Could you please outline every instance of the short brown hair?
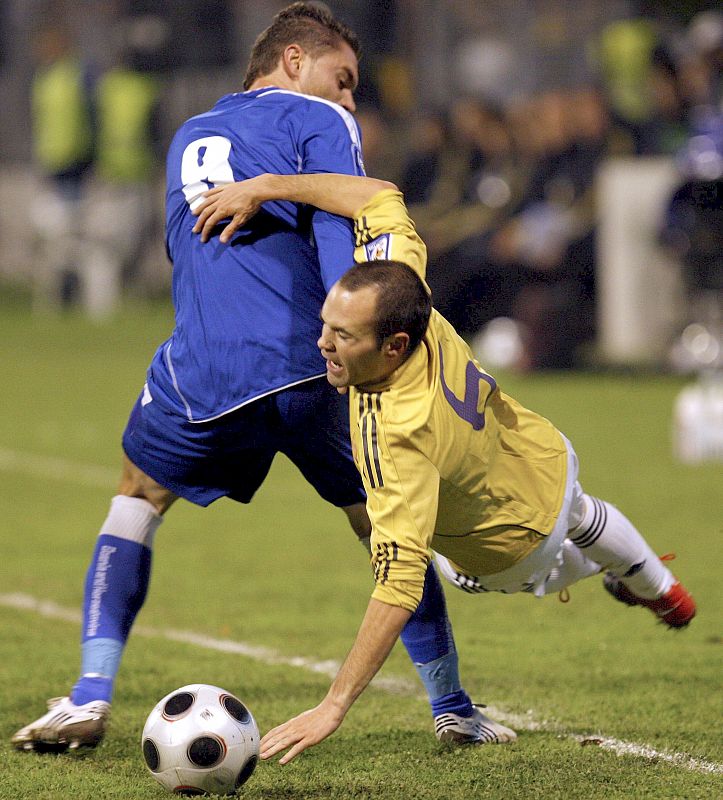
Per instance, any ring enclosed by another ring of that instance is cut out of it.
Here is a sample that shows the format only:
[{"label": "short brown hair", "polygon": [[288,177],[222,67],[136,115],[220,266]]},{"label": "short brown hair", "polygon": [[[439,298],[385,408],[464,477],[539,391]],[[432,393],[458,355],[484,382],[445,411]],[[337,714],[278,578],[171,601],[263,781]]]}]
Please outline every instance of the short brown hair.
[{"label": "short brown hair", "polygon": [[378,346],[381,347],[385,339],[395,333],[404,332],[409,335],[410,341],[407,356],[411,354],[421,342],[428,327],[432,306],[431,298],[426,286],[413,269],[400,262],[389,260],[378,260],[370,262],[358,264],[350,268],[338,282],[341,287],[351,292],[367,287],[375,287],[377,291],[375,322],[375,332]]},{"label": "short brown hair", "polygon": [[244,90],[248,89],[256,79],[274,71],[286,47],[292,44],[297,44],[313,55],[322,50],[336,49],[342,41],[347,43],[359,59],[360,53],[359,41],[355,33],[343,23],[339,21],[323,8],[303,2],[295,2],[275,15],[270,26],[259,35],[253,46],[243,85]]}]

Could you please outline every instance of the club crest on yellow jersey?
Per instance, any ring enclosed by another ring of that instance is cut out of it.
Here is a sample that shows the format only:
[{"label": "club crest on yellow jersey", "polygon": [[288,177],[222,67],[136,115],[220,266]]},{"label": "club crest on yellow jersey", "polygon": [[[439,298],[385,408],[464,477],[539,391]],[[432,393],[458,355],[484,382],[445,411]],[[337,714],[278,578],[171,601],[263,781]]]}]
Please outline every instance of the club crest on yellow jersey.
[{"label": "club crest on yellow jersey", "polygon": [[377,237],[364,245],[367,259],[368,261],[381,260],[386,260],[390,258],[391,244],[391,234],[384,234]]}]

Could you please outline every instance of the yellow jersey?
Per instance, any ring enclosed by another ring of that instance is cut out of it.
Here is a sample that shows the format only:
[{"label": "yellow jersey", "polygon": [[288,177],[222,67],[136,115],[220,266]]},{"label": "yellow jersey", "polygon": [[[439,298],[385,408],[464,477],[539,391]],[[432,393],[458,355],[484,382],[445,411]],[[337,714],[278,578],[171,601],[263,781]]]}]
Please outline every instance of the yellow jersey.
[{"label": "yellow jersey", "polygon": [[[534,550],[553,529],[563,501],[568,455],[562,436],[548,420],[527,409],[501,391],[494,378],[483,370],[464,341],[440,314],[433,310],[424,339],[411,356],[383,383],[364,393],[351,386],[349,394],[353,454],[367,493],[367,508],[372,525],[372,563],[375,579],[373,598],[414,611],[422,596],[425,571],[434,550],[446,557],[465,574],[484,577],[508,568]],[[411,266],[423,279],[426,267],[426,249],[410,219],[400,193],[384,189],[355,218],[356,260],[394,259]]]}]

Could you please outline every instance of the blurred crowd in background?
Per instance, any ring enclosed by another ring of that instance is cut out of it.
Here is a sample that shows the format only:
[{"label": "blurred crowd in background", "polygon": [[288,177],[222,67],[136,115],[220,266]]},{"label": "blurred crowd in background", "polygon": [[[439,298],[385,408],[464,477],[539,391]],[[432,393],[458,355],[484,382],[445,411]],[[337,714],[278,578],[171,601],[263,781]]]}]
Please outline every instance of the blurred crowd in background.
[{"label": "blurred crowd in background", "polygon": [[[680,175],[660,223],[659,243],[677,257],[690,308],[685,323],[719,326],[723,280],[720,189],[723,170],[723,123],[721,100],[723,15],[713,2],[482,1],[372,0],[365,2],[328,2],[328,7],[357,31],[363,46],[357,116],[362,132],[366,173],[398,184],[429,250],[429,279],[437,307],[469,338],[496,331],[512,347],[511,365],[526,370],[580,366],[594,358],[598,268],[595,180],[601,164],[611,158],[672,158]],[[162,253],[162,172],[164,152],[175,129],[186,117],[207,109],[223,94],[239,90],[250,44],[284,3],[224,0],[0,3],[3,60],[0,64],[0,84],[6,97],[1,169],[29,164],[40,182],[28,210],[34,225],[34,281],[38,303],[80,305],[98,316],[113,310],[124,293],[151,293],[167,288],[171,275]],[[2,247],[9,234],[0,216]]]}]

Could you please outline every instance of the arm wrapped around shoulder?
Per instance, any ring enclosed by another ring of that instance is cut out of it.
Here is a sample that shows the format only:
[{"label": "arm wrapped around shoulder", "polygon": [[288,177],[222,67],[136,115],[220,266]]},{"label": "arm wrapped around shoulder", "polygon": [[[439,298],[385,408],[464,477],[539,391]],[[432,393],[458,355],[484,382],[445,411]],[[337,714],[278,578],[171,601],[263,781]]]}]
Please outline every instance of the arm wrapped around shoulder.
[{"label": "arm wrapped around shoulder", "polygon": [[416,231],[414,223],[409,215],[401,193],[392,189],[385,189],[375,194],[373,198],[357,212],[354,220],[355,244],[354,258],[357,263],[379,260],[397,261],[410,266],[423,280],[426,274],[427,254],[426,246]]}]

